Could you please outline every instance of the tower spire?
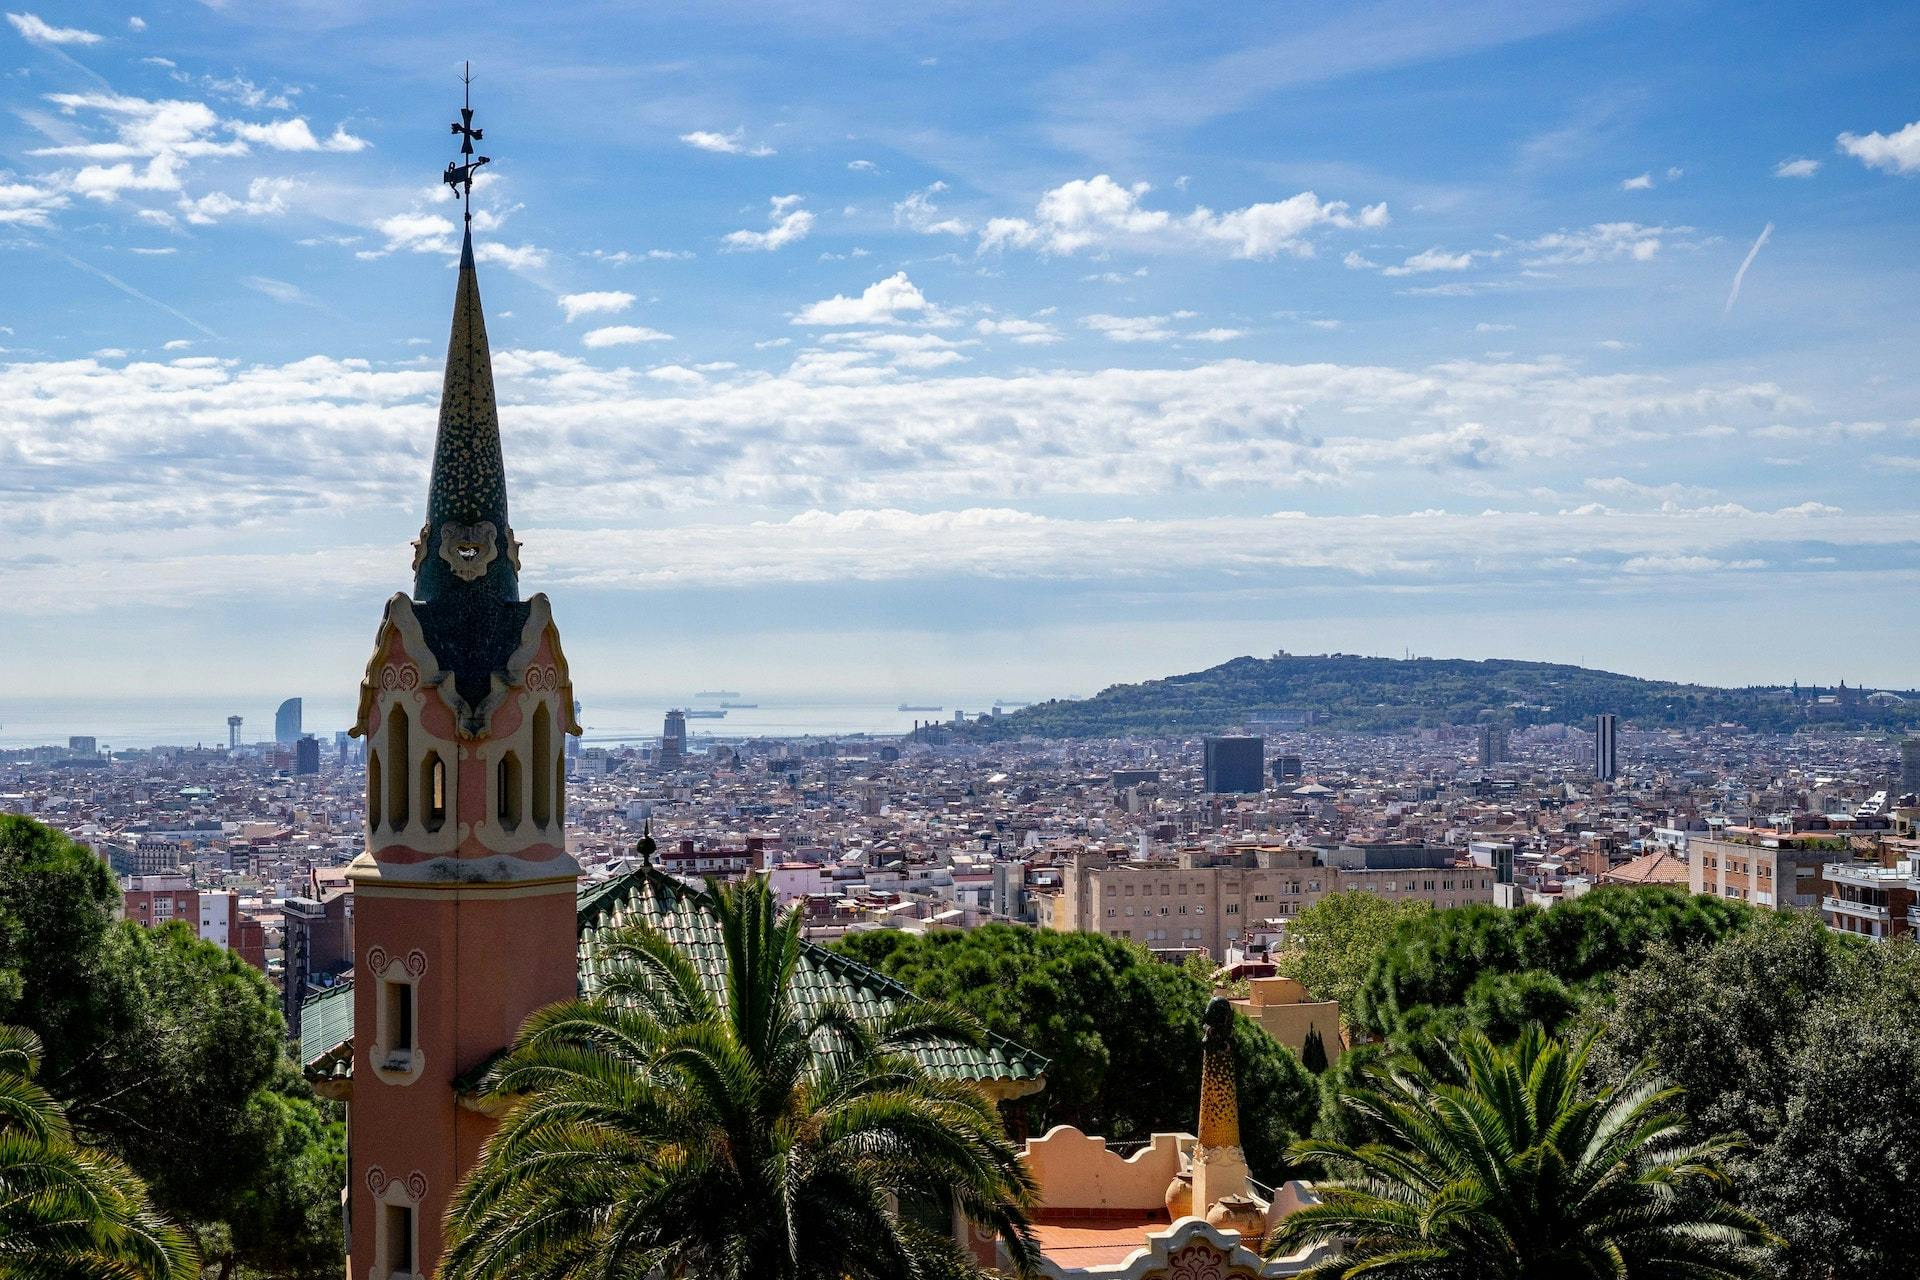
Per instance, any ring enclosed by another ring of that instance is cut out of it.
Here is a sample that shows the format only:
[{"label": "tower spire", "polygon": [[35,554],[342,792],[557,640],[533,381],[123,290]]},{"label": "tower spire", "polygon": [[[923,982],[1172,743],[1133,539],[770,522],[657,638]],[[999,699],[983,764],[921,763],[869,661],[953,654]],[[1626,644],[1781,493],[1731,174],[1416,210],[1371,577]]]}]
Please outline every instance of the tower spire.
[{"label": "tower spire", "polygon": [[449,164],[443,179],[468,201],[425,522],[415,550],[415,599],[429,601],[483,594],[505,601],[517,601],[518,544],[510,529],[502,450],[489,348],[471,237],[470,197],[474,172],[490,158],[473,156],[473,142],[484,135],[472,126],[473,114],[469,98],[451,132],[461,137],[463,163]]}]

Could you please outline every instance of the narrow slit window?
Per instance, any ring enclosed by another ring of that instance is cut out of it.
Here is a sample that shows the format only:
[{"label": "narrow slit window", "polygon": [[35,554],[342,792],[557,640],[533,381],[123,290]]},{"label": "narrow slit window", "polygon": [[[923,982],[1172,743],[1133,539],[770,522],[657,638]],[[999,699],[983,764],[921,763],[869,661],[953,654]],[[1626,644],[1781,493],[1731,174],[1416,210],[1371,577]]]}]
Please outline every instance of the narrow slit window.
[{"label": "narrow slit window", "polygon": [[414,1261],[413,1229],[415,1212],[411,1206],[389,1205],[385,1207],[387,1221],[388,1275],[413,1275]]},{"label": "narrow slit window", "polygon": [[371,750],[368,757],[367,780],[367,798],[369,830],[377,830],[382,821],[382,768],[380,752]]},{"label": "narrow slit window", "polygon": [[410,783],[408,763],[410,759],[410,722],[405,709],[397,705],[391,708],[388,732],[389,780],[388,811],[392,829],[398,831],[405,829],[410,816]]},{"label": "narrow slit window", "polygon": [[518,827],[522,814],[522,799],[521,792],[523,783],[521,765],[517,753],[507,752],[500,760],[497,767],[496,788],[496,813],[501,824],[510,830]]},{"label": "narrow slit window", "polygon": [[438,831],[444,824],[448,808],[446,770],[445,763],[437,752],[430,751],[423,757],[421,769],[421,791],[424,806],[423,825],[427,831]]},{"label": "narrow slit window", "polygon": [[544,701],[535,710],[532,723],[532,817],[536,826],[544,828],[549,824],[552,814],[552,793],[550,777],[546,763],[551,753],[551,714]]}]

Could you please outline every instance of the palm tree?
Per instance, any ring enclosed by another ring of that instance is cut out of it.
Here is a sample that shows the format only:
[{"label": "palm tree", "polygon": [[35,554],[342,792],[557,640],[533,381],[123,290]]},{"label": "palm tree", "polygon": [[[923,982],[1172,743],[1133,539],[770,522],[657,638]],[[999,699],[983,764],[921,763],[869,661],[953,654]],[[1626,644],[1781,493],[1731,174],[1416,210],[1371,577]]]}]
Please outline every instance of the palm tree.
[{"label": "palm tree", "polygon": [[144,1183],[117,1158],[76,1145],[62,1107],[34,1080],[41,1056],[39,1039],[24,1029],[0,1025],[0,1277],[12,1280],[191,1280],[199,1275],[199,1262],[185,1236],[150,1205]]},{"label": "palm tree", "polygon": [[1720,1160],[1736,1145],[1730,1138],[1691,1139],[1673,1105],[1678,1092],[1655,1080],[1644,1063],[1619,1084],[1590,1096],[1581,1085],[1592,1038],[1571,1049],[1533,1026],[1505,1050],[1470,1030],[1450,1057],[1452,1083],[1413,1065],[1379,1074],[1345,1098],[1375,1139],[1357,1147],[1325,1140],[1296,1142],[1292,1153],[1341,1175],[1315,1186],[1321,1201],[1282,1220],[1266,1245],[1270,1257],[1324,1242],[1334,1253],[1303,1274],[1316,1280],[1549,1280],[1596,1278],[1738,1280],[1765,1275],[1767,1253],[1780,1242],[1760,1222],[1731,1202]]},{"label": "palm tree", "polygon": [[979,1027],[947,1007],[916,1001],[882,1020],[861,1019],[836,1006],[803,1016],[792,993],[801,947],[797,912],[781,920],[770,891],[758,884],[711,890],[724,947],[725,999],[711,996],[691,961],[662,935],[643,926],[626,930],[609,947],[612,973],[595,999],[555,1005],[532,1016],[488,1082],[495,1098],[516,1100],[452,1205],[444,1280],[544,1280],[577,1275],[638,1280],[654,1272],[706,1280],[867,1280],[978,1276],[982,1270],[952,1238],[951,1209],[999,1233],[1021,1274],[1031,1274],[1038,1256],[1026,1214],[1034,1189],[991,1104],[970,1083],[932,1079],[906,1049],[931,1042],[979,1042]]}]

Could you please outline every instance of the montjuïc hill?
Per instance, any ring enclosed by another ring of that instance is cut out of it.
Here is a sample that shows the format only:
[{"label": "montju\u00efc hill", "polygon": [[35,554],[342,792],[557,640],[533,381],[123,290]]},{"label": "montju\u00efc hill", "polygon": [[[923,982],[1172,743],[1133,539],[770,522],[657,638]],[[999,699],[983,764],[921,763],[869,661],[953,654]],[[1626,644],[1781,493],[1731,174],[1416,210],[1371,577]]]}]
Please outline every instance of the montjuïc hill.
[{"label": "montju\u00efc hill", "polygon": [[1492,721],[1517,727],[1560,723],[1590,726],[1594,715],[1608,711],[1635,726],[1691,728],[1732,725],[1762,732],[1851,729],[1905,730],[1920,724],[1920,692],[1793,684],[1728,688],[1648,679],[1564,664],[1515,660],[1397,659],[1346,654],[1294,655],[1282,652],[1268,659],[1240,657],[1201,671],[1141,683],[1113,685],[1088,699],[1039,702],[971,727],[971,734],[988,738],[1160,736],[1213,733],[1241,726],[1381,732]]}]

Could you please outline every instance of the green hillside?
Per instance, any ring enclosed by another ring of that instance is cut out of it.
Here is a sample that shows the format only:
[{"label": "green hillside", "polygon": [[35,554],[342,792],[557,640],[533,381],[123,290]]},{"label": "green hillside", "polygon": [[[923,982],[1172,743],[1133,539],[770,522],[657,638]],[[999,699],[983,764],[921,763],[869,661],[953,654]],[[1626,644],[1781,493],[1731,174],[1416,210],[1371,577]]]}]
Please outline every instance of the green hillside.
[{"label": "green hillside", "polygon": [[1241,657],[1202,671],[1137,684],[1113,686],[1088,699],[1039,702],[973,728],[972,733],[994,738],[1028,735],[1072,737],[1209,733],[1245,723],[1314,713],[1319,726],[1358,731],[1382,731],[1496,720],[1519,727],[1547,723],[1588,724],[1596,713],[1611,712],[1637,725],[1699,727],[1728,722],[1763,731],[1789,731],[1804,727],[1905,729],[1920,723],[1920,695],[1866,697],[1858,690],[1771,686],[1734,689],[1651,680],[1568,665],[1513,660],[1393,659],[1340,654],[1309,656],[1280,654],[1268,659]]}]

